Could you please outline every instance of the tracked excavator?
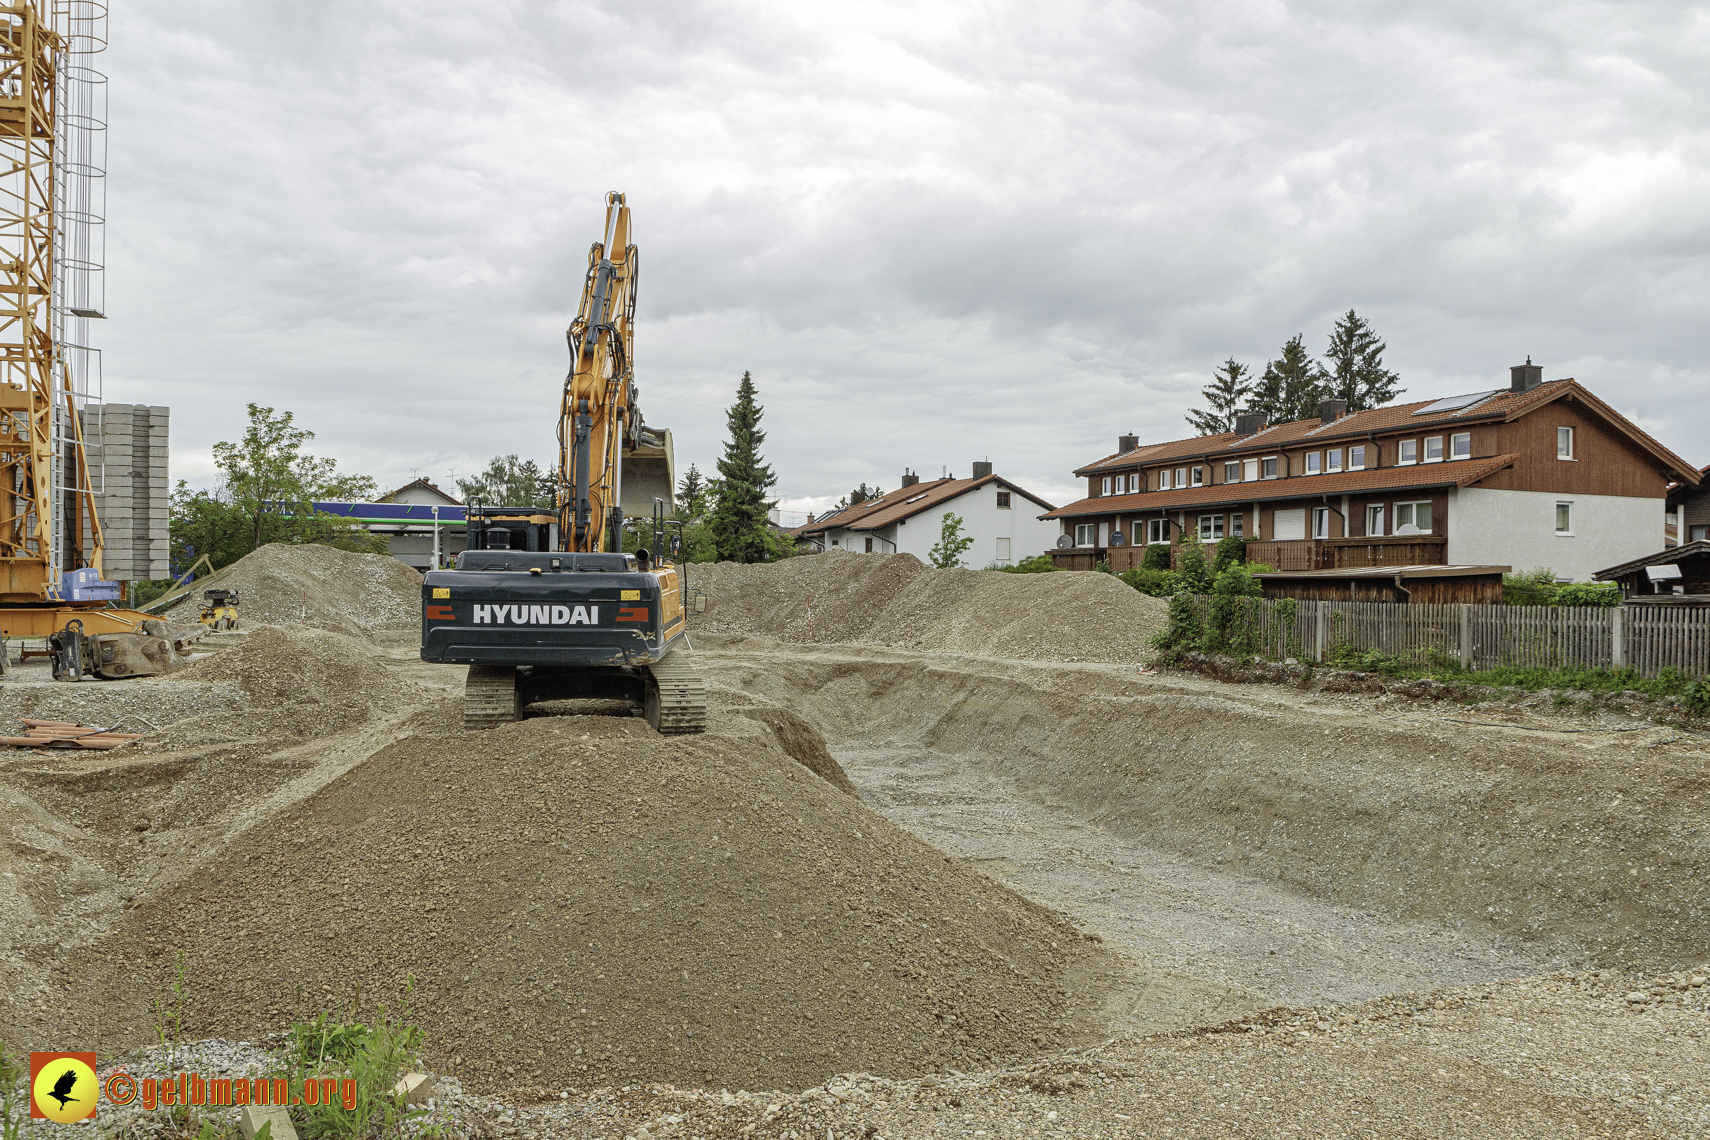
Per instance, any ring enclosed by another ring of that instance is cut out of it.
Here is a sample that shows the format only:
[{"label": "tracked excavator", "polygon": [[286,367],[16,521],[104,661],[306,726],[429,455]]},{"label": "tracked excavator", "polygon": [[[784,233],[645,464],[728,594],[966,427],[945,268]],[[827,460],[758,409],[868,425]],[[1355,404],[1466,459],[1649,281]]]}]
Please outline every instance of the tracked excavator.
[{"label": "tracked excavator", "polygon": [[621,505],[623,454],[639,445],[642,424],[632,354],[638,263],[625,197],[608,193],[603,238],[592,246],[579,309],[567,333],[571,360],[558,417],[559,462],[554,477],[555,508],[473,505],[467,515],[469,548],[457,555],[455,569],[429,571],[424,577],[421,657],[425,661],[468,665],[463,727],[480,730],[519,719],[528,704],[556,700],[621,701],[663,734],[700,733],[706,724],[705,685],[685,657],[689,646],[681,569],[669,560],[681,542],[666,544],[662,510],[656,510],[651,547],[623,554],[624,515]]}]

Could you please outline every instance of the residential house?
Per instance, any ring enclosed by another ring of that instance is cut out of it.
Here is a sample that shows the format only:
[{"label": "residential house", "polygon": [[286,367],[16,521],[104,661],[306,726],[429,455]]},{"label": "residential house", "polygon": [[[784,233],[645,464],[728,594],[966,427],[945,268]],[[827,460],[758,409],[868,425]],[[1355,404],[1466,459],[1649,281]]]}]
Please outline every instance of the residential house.
[{"label": "residential house", "polygon": [[1270,426],[1258,415],[1242,415],[1234,432],[1141,446],[1134,435],[1121,436],[1117,452],[1076,471],[1087,480],[1087,497],[1041,516],[1062,526],[1058,565],[1088,569],[1103,559],[1117,572],[1138,564],[1148,543],[1176,544],[1189,528],[1208,544],[1234,534],[1250,540],[1249,557],[1288,572],[1365,566],[1506,565],[1521,569],[1548,567],[1564,578],[1587,580],[1596,570],[1655,550],[1671,481],[1698,487],[1700,474],[1573,379],[1542,382],[1542,368],[1529,363],[1511,368],[1511,383],[1503,388],[1346,414],[1342,401],[1324,400],[1319,417]]},{"label": "residential house", "polygon": [[317,510],[347,518],[372,533],[387,536],[389,554],[420,570],[432,569],[435,545],[434,532],[439,531],[438,547],[441,567],[450,565],[466,543],[465,505],[424,478],[419,478],[371,503],[339,502],[319,502],[314,504]]},{"label": "residential house", "polygon": [[994,474],[990,462],[976,462],[972,479],[948,478],[923,482],[912,472],[905,473],[900,488],[888,494],[823,516],[793,530],[799,542],[808,543],[815,551],[842,550],[864,553],[910,553],[927,562],[930,549],[939,543],[944,515],[954,513],[963,520],[963,533],[974,541],[962,557],[963,564],[973,568],[1009,565],[1042,552],[1058,534],[1058,525],[1040,513],[1052,511],[1052,505],[1008,480]]},{"label": "residential house", "polygon": [[1678,482],[1669,488],[1666,507],[1669,518],[1669,528],[1665,538],[1666,547],[1690,542],[1710,540],[1710,465],[1699,470],[1699,482],[1695,485]]}]

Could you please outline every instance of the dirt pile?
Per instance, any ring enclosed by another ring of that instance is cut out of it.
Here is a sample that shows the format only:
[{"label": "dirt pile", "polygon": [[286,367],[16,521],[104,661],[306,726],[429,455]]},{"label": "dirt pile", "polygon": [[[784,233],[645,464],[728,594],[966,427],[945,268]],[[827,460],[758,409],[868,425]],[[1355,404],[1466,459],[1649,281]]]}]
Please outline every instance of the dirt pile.
[{"label": "dirt pile", "polygon": [[482,1089],[528,1084],[587,1087],[647,1080],[735,1088],[801,1088],[853,1067],[896,1076],[974,1066],[1063,1045],[1081,1014],[1068,996],[1079,971],[1101,968],[1105,957],[1063,921],[889,824],[742,723],[721,728],[704,737],[660,739],[635,718],[541,717],[479,734],[421,735],[402,739],[211,856],[162,900],[137,906],[81,962],[100,963],[81,1010],[63,1030],[104,1050],[141,1043],[153,1032],[148,1002],[185,952],[187,1034],[247,1037],[275,1030],[289,1014],[394,994],[409,974],[430,1063]]},{"label": "dirt pile", "polygon": [[853,642],[1025,660],[1133,662],[1152,658],[1151,638],[1165,625],[1167,605],[1105,574],[1064,572],[1024,575],[985,571],[931,569],[911,555],[866,555],[835,551],[760,565],[721,563],[691,566],[689,588],[706,593],[707,610],[692,621],[691,632],[751,635],[798,643]]},{"label": "dirt pile", "polygon": [[354,634],[418,627],[420,620],[421,574],[390,556],[353,553],[321,545],[288,545],[273,542],[192,585],[184,600],[168,608],[163,615],[174,622],[195,623],[200,612],[203,591],[212,588],[237,589],[240,593],[240,614],[243,625],[302,625]]},{"label": "dirt pile", "polygon": [[194,683],[236,688],[248,697],[251,708],[242,727],[245,735],[253,735],[262,721],[281,739],[308,739],[359,724],[422,697],[416,687],[393,676],[363,640],[315,628],[260,627],[233,643],[232,647],[199,660],[169,676],[167,684]]},{"label": "dirt pile", "polygon": [[853,647],[784,651],[738,646],[704,653],[703,669],[716,683],[790,707],[818,728],[836,750],[856,741],[922,747],[1051,797],[1096,826],[1223,871],[1246,874],[1340,905],[1510,937],[1583,963],[1671,965],[1698,957],[1710,938],[1703,874],[1710,863],[1710,830],[1702,825],[1710,793],[1710,751],[1703,736],[1614,716],[1568,724],[1494,703],[1470,709],[1255,685],[1231,686],[1184,674],[1146,674],[1095,666],[1040,666],[998,661],[941,662],[926,655]]}]

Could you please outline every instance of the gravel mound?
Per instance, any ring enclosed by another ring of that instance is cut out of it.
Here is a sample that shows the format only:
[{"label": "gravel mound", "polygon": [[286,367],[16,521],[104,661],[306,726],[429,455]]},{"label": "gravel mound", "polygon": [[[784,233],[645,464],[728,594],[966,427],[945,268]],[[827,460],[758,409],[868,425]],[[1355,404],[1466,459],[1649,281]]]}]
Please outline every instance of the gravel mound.
[{"label": "gravel mound", "polygon": [[428,1062],[479,1090],[531,1084],[584,1087],[651,1081],[712,1087],[804,1088],[852,1067],[895,1077],[982,1065],[1063,1045],[1074,1017],[1069,973],[1104,959],[1064,921],[903,832],[742,724],[739,734],[661,739],[637,719],[549,716],[479,733],[406,737],[216,853],[173,889],[170,905],[132,909],[85,960],[100,965],[70,1030],[104,1050],[139,1044],[153,1033],[148,1001],[185,955],[186,1023],[195,1034],[253,1038],[293,1016],[393,995],[410,974]]},{"label": "gravel mound", "polygon": [[423,699],[417,687],[397,678],[384,666],[365,641],[329,631],[305,627],[260,627],[254,629],[230,648],[197,661],[170,676],[166,684],[195,683],[240,691],[248,698],[253,717],[269,718],[283,738],[309,739],[363,723],[373,717]]},{"label": "gravel mound", "polygon": [[1151,638],[1166,624],[1167,603],[1134,590],[1109,574],[1064,572],[1028,575],[928,568],[912,555],[868,555],[835,551],[765,564],[714,563],[690,567],[689,586],[707,595],[706,611],[693,620],[694,631],[718,634],[742,634],[798,643],[854,642],[1026,660],[1133,662],[1152,658]]},{"label": "gravel mound", "polygon": [[240,620],[243,625],[302,625],[354,634],[419,627],[421,574],[390,556],[353,553],[318,544],[290,545],[273,542],[194,584],[184,600],[166,610],[163,616],[178,623],[197,623],[205,588],[236,588],[240,593]]}]

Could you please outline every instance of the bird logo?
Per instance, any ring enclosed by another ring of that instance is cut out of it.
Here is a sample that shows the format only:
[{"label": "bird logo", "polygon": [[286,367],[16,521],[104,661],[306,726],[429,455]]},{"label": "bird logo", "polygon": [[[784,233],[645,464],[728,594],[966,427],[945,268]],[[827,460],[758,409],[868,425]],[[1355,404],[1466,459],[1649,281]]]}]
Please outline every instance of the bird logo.
[{"label": "bird logo", "polygon": [[94,1071],[95,1053],[31,1053],[32,1117],[63,1123],[77,1122],[93,1116],[97,1106],[98,1082]]}]

